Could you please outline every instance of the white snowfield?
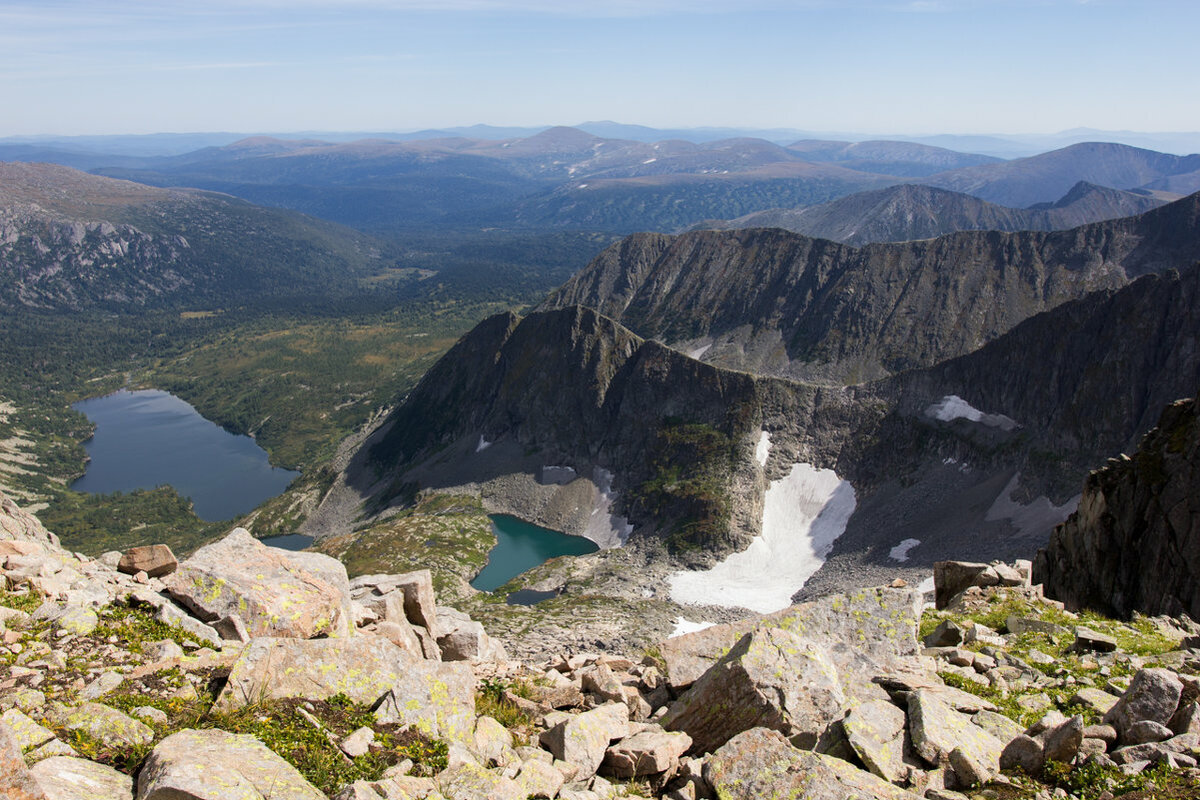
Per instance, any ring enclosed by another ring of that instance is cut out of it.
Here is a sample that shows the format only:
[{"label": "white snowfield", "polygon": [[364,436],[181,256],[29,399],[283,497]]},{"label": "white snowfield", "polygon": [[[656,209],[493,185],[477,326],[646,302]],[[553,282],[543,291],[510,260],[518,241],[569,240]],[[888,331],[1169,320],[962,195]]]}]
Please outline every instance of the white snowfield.
[{"label": "white snowfield", "polygon": [[906,562],[909,558],[909,551],[921,544],[920,540],[913,538],[903,540],[889,551],[889,557],[898,562]]},{"label": "white snowfield", "polygon": [[613,514],[611,509],[616,494],[612,488],[614,476],[612,472],[596,466],[593,471],[593,481],[597,489],[595,504],[591,512],[587,527],[583,535],[605,549],[623,546],[627,541],[633,529],[633,525],[629,523],[625,517]]},{"label": "white snowfield", "polygon": [[855,493],[850,483],[840,479],[833,470],[818,469],[810,464],[797,463],[787,476],[771,483],[765,495],[762,532],[746,550],[731,555],[709,570],[676,572],[668,579],[671,599],[682,604],[703,604],[727,607],[743,607],[759,613],[769,613],[788,607],[792,597],[821,566],[837,538],[843,533],[856,505]]},{"label": "white snowfield", "polygon": [[715,625],[715,623],[703,621],[699,622],[693,622],[681,616],[675,619],[674,629],[668,638],[673,638],[706,629]]},{"label": "white snowfield", "polygon": [[973,407],[964,400],[956,395],[945,396],[938,402],[930,405],[925,411],[926,415],[940,421],[947,422],[961,418],[1006,431],[1011,431],[1019,427],[1018,423],[1005,415],[997,414],[987,414]]},{"label": "white snowfield", "polygon": [[770,439],[770,434],[763,430],[756,446],[755,453],[755,457],[759,464],[765,467],[769,456],[771,444]]}]

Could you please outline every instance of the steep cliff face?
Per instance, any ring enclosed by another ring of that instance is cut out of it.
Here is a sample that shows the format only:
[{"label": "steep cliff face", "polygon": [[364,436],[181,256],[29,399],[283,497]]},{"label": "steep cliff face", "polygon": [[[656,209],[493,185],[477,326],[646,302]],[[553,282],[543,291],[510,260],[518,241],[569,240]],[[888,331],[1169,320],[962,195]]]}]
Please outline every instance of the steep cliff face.
[{"label": "steep cliff face", "polygon": [[541,310],[579,304],[600,310],[642,336],[659,339],[720,366],[822,382],[855,383],[934,364],[975,350],[1032,315],[1094,291],[1120,287],[1136,276],[1192,263],[1200,253],[1200,194],[1140,215],[1052,233],[963,232],[928,241],[870,245],[859,249],[776,230],[700,231],[672,237],[640,233],[609,249],[542,304]]},{"label": "steep cliff face", "polygon": [[1088,476],[1077,513],[1053,531],[1048,547],[1038,553],[1034,570],[1035,581],[1044,582],[1047,594],[1066,603],[1069,608],[1090,608],[1127,618],[1134,613],[1200,616],[1200,409],[1195,398],[1174,402],[1164,410],[1157,426],[1145,437],[1135,455],[1116,458]]}]

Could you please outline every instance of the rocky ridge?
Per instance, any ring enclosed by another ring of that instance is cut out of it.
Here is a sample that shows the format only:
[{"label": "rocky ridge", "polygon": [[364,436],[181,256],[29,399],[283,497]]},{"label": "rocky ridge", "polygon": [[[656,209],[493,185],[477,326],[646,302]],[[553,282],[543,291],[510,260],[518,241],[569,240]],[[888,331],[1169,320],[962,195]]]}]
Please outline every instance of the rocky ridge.
[{"label": "rocky ridge", "polygon": [[[165,547],[147,547],[94,560],[68,553],[32,518],[4,498],[0,606],[0,794],[40,800],[261,797],[468,800],[487,798],[757,798],[785,793],[799,798],[962,798],[982,787],[1006,797],[1047,797],[1057,787],[1115,789],[1134,781],[1182,793],[1200,790],[1197,652],[1174,648],[1199,629],[1186,618],[1142,619],[1132,626],[1066,612],[1029,583],[1029,565],[940,563],[934,582],[945,611],[922,613],[922,594],[897,581],[895,586],[834,595],[778,612],[675,637],[648,654],[568,652],[513,662],[476,622],[437,603],[426,572],[347,579],[335,560],[315,554],[272,551],[237,530],[178,564]],[[311,626],[349,608],[347,628]]]}]

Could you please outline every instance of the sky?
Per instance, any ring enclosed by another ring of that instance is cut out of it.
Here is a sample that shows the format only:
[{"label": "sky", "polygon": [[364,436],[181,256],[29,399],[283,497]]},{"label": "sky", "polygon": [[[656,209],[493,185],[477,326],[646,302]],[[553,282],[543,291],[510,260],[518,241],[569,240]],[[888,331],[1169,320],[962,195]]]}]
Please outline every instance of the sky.
[{"label": "sky", "polygon": [[907,134],[956,133],[1045,133],[1078,127],[1147,131],[1200,131],[1200,63],[1194,56],[1200,0],[553,0],[0,0],[0,136],[176,132],[405,131],[475,124],[534,126],[607,120],[658,127],[718,126]]}]

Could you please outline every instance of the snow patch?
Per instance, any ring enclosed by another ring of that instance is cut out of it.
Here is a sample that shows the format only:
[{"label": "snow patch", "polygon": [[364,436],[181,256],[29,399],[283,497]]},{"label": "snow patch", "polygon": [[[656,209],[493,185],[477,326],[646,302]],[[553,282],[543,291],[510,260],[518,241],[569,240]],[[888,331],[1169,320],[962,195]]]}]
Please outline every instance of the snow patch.
[{"label": "snow patch", "polygon": [[676,618],[674,628],[667,638],[672,638],[700,631],[714,626],[715,623],[703,621],[699,622],[693,622],[681,616]]},{"label": "snow patch", "polygon": [[973,407],[964,400],[956,395],[949,395],[942,398],[939,402],[932,404],[924,410],[926,415],[943,422],[948,422],[961,418],[1006,431],[1012,431],[1018,427],[1018,423],[1010,418],[1000,414],[987,414]]},{"label": "snow patch", "polygon": [[581,183],[576,186],[577,189],[583,189],[587,188],[588,184],[586,183]]},{"label": "snow patch", "polygon": [[769,432],[763,431],[757,444],[755,450],[755,458],[761,466],[765,466],[769,456],[771,444]]},{"label": "snow patch", "polygon": [[698,360],[712,347],[711,343],[689,351],[687,354],[690,358]]},{"label": "snow patch", "polygon": [[810,464],[796,463],[788,475],[771,483],[765,494],[761,535],[755,538],[746,550],[731,555],[709,570],[678,572],[669,577],[670,596],[675,602],[747,608],[758,613],[771,613],[791,605],[791,598],[821,566],[836,540],[844,531],[856,504],[853,487],[830,470],[818,469]]},{"label": "snow patch", "polygon": [[483,435],[480,435],[479,441],[475,450],[476,453],[480,452],[486,449],[492,445],[492,443],[486,440]]},{"label": "snow patch", "polygon": [[909,558],[908,552],[920,544],[920,539],[909,538],[902,541],[889,551],[889,557],[898,562],[906,562]]},{"label": "snow patch", "polygon": [[1045,496],[1038,497],[1028,505],[1023,505],[1012,499],[1011,495],[1018,488],[1020,475],[1016,472],[985,514],[985,520],[990,522],[1006,520],[1024,536],[1045,536],[1056,525],[1066,520],[1077,508],[1081,495],[1077,495],[1060,506],[1056,506]]},{"label": "snow patch", "polygon": [[545,465],[541,468],[540,483],[547,484],[565,485],[573,481],[577,478],[577,473],[572,467],[566,466]]},{"label": "snow patch", "polygon": [[917,589],[924,594],[935,592],[935,584],[934,577],[930,575],[918,584]]},{"label": "snow patch", "polygon": [[614,476],[612,472],[596,466],[593,471],[593,481],[597,488],[597,497],[586,528],[583,535],[603,548],[623,546],[628,540],[633,528],[626,518],[612,513],[611,510],[616,493],[612,488]]}]

